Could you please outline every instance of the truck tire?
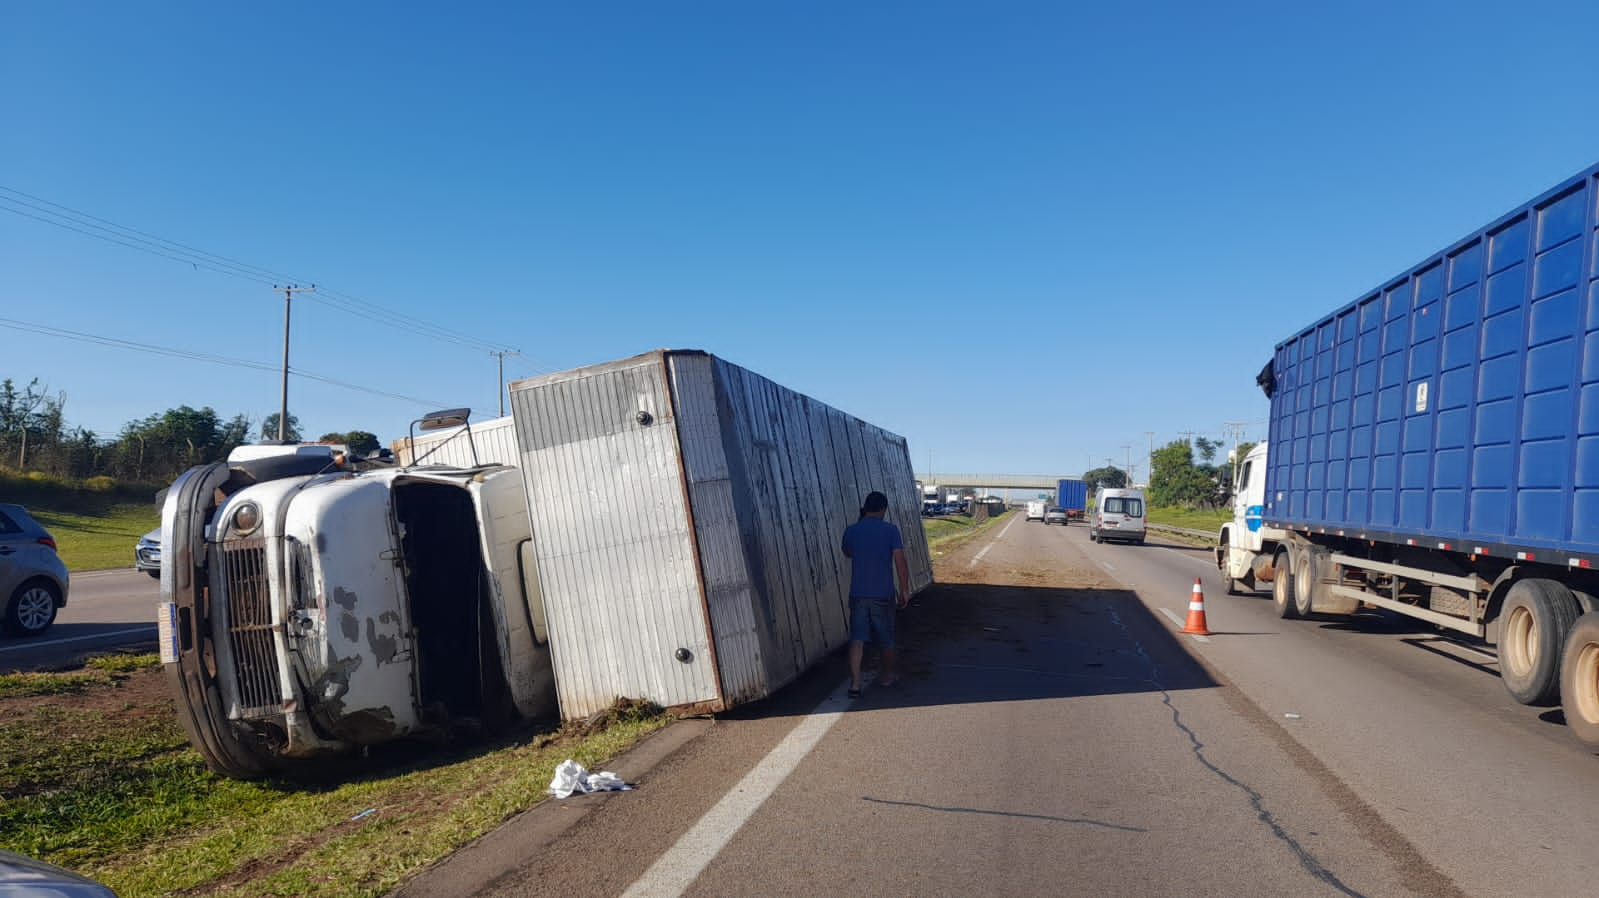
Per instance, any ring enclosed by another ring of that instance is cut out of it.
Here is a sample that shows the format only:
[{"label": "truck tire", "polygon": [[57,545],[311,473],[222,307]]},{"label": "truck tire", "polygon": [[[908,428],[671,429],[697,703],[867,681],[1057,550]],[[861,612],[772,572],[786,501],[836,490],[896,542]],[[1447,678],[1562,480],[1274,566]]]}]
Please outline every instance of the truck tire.
[{"label": "truck tire", "polygon": [[1218,555],[1220,572],[1225,596],[1236,596],[1241,594],[1237,587],[1237,583],[1231,574],[1231,547],[1227,538],[1224,534],[1219,542]]},{"label": "truck tire", "polygon": [[1526,706],[1554,704],[1560,685],[1561,654],[1578,612],[1576,601],[1563,586],[1552,580],[1530,578],[1517,581],[1511,585],[1501,610],[1502,634],[1498,647],[1501,678],[1511,696]]},{"label": "truck tire", "polygon": [[1294,598],[1295,578],[1290,568],[1291,554],[1287,547],[1278,548],[1274,561],[1275,575],[1273,581],[1273,601],[1279,617],[1283,619],[1293,619],[1299,616]]},{"label": "truck tire", "polygon": [[1294,567],[1293,592],[1295,616],[1306,620],[1311,617],[1321,597],[1318,592],[1322,589],[1321,576],[1326,567],[1327,554],[1316,547],[1308,547],[1297,551]]},{"label": "truck tire", "polygon": [[1599,611],[1592,611],[1580,616],[1572,626],[1562,654],[1560,692],[1567,725],[1574,736],[1587,748],[1599,750]]}]

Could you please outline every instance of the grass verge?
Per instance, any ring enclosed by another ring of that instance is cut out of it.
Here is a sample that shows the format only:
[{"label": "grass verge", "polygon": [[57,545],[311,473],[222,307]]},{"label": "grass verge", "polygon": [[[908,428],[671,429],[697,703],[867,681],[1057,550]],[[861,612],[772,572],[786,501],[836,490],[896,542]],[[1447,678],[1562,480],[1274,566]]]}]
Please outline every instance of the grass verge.
[{"label": "grass verge", "polygon": [[177,726],[163,672],[153,655],[99,662],[80,671],[4,678],[13,690],[0,697],[0,755],[7,759],[0,781],[0,846],[78,870],[112,887],[123,898],[177,894],[188,896],[378,896],[514,815],[542,802],[555,767],[567,757],[594,768],[670,722],[670,717],[651,705],[621,702],[601,719],[578,729],[519,731],[497,741],[463,746],[393,745],[359,758],[329,763],[326,782],[280,779],[246,783],[217,777],[206,769]]},{"label": "grass verge", "polygon": [[1218,531],[1223,523],[1232,519],[1232,512],[1223,510],[1201,511],[1172,507],[1150,507],[1148,515],[1149,523],[1199,530]]},{"label": "grass verge", "polygon": [[923,525],[931,557],[936,559],[994,524],[1018,512],[1008,511],[1001,515],[990,517],[980,522],[965,516],[954,516],[939,518],[923,518]]},{"label": "grass verge", "polygon": [[79,482],[49,477],[36,472],[22,473],[0,466],[0,494],[7,501],[23,505],[57,540],[59,554],[71,572],[133,566],[134,546],[141,535],[159,526],[159,516],[153,500],[161,485],[121,483],[102,476]]},{"label": "grass verge", "polygon": [[119,504],[106,507],[102,512],[93,515],[34,507],[29,507],[29,513],[50,531],[57,541],[59,554],[72,572],[113,568],[132,568],[134,561],[134,548],[139,538],[160,524],[152,505]]}]

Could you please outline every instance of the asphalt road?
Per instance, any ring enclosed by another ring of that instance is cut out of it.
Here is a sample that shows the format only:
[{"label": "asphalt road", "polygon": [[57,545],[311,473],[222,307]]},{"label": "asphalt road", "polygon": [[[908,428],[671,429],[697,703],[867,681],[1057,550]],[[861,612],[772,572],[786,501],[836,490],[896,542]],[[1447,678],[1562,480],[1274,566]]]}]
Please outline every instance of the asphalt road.
[{"label": "asphalt road", "polygon": [[[1505,698],[1488,656],[1380,617],[1352,624],[1278,621],[1267,598],[1224,598],[1202,551],[1175,547],[1090,545],[1085,530],[1011,520],[938,562],[939,581],[901,619],[907,683],[847,701],[841,657],[764,703],[668,735],[610,766],[639,789],[546,803],[399,892],[403,898],[468,894],[504,896],[1135,895],[1587,896],[1595,893],[1594,837],[1599,834],[1599,760],[1567,740],[1561,726]],[[1196,576],[1204,580],[1211,636],[1203,642],[1178,634]]]},{"label": "asphalt road", "polygon": [[63,667],[79,663],[85,654],[114,648],[133,647],[154,650],[156,642],[155,614],[159,598],[159,584],[156,579],[128,568],[124,570],[93,571],[72,574],[66,607],[59,611],[56,623],[40,637],[28,639],[0,636],[0,672]]}]

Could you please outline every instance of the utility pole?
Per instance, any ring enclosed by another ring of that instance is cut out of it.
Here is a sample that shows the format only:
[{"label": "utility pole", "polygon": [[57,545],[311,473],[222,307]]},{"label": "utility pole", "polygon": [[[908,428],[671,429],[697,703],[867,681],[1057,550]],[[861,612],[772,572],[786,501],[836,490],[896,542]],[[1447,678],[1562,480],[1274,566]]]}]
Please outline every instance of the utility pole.
[{"label": "utility pole", "polygon": [[1147,480],[1152,484],[1153,476],[1153,440],[1154,432],[1145,432],[1146,438],[1148,439],[1149,447],[1148,457]]},{"label": "utility pole", "polygon": [[288,417],[287,398],[288,388],[290,333],[290,319],[292,294],[302,292],[315,292],[314,284],[308,287],[300,287],[296,285],[273,286],[274,291],[282,291],[285,295],[283,353],[278,430],[278,439],[281,443],[287,440]]},{"label": "utility pole", "polygon": [[1132,487],[1132,481],[1131,444],[1124,444],[1122,448],[1126,451],[1127,465],[1127,470],[1126,472],[1128,481],[1127,486]]},{"label": "utility pole", "polygon": [[497,356],[498,362],[497,395],[499,403],[499,416],[504,417],[504,413],[505,382],[503,372],[503,361],[506,356],[521,356],[520,351],[491,351],[490,355]]}]

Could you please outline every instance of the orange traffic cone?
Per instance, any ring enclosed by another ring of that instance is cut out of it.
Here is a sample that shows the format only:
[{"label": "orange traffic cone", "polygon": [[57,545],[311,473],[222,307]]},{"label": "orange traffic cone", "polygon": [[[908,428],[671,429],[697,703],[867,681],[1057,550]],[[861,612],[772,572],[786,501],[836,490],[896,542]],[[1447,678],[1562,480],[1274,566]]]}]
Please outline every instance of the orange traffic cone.
[{"label": "orange traffic cone", "polygon": [[1203,596],[1200,578],[1196,578],[1193,588],[1186,622],[1181,632],[1185,634],[1203,635],[1207,636],[1211,634],[1207,627]]}]

